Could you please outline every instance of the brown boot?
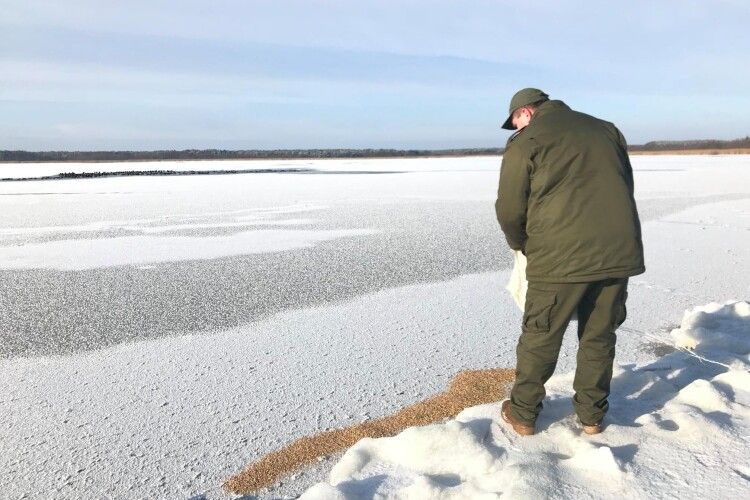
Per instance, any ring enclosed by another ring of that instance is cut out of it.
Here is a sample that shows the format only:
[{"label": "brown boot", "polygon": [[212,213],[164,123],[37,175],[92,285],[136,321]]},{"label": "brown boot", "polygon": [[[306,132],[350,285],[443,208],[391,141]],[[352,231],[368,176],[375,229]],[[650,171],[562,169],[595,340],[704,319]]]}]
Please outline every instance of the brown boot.
[{"label": "brown boot", "polygon": [[587,434],[588,435],[593,435],[598,434],[602,432],[603,428],[602,422],[599,422],[599,423],[588,425],[581,423],[582,425],[583,432]]},{"label": "brown boot", "polygon": [[504,421],[509,423],[514,430],[520,435],[524,436],[528,436],[533,435],[535,431],[533,426],[526,425],[519,422],[511,415],[510,410],[510,400],[504,400],[501,406],[501,416]]}]

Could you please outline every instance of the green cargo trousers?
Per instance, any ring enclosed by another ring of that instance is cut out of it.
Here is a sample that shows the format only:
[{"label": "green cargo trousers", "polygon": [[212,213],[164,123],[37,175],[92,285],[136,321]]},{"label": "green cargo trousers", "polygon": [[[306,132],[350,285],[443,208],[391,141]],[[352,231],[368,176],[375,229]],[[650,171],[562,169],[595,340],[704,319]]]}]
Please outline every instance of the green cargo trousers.
[{"label": "green cargo trousers", "polygon": [[583,424],[588,425],[600,422],[608,410],[608,401],[616,341],[615,330],[626,320],[626,307],[628,278],[617,278],[583,283],[552,283],[530,282],[528,286],[521,334],[517,347],[516,379],[510,395],[512,416],[524,424],[533,425],[542,408],[542,401],[546,393],[544,386],[555,370],[563,337],[573,313],[577,311],[579,345],[577,355],[577,363],[573,387],[575,392],[573,400],[574,409]]}]

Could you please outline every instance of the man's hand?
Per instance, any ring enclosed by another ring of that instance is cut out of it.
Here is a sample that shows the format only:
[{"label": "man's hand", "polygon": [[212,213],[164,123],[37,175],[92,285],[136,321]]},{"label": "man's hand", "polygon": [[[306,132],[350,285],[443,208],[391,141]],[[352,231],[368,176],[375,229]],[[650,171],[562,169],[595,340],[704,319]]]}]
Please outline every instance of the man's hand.
[{"label": "man's hand", "polygon": [[513,144],[504,153],[501,167],[497,201],[495,205],[497,219],[511,249],[523,251],[527,239],[526,230],[526,215],[528,198],[530,187],[528,164],[522,153],[520,148]]}]

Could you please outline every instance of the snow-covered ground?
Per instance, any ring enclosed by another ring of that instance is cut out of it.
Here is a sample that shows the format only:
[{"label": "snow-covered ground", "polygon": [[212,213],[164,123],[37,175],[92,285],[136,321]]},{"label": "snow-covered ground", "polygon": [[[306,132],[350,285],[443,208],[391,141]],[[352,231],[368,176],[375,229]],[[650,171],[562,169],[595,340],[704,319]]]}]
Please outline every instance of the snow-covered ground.
[{"label": "snow-covered ground", "polygon": [[[331,174],[262,174],[162,178],[137,177],[0,183],[0,388],[0,496],[72,498],[222,497],[221,483],[249,463],[299,437],[385,415],[445,389],[451,377],[463,369],[513,366],[520,313],[504,288],[512,261],[493,216],[499,161],[490,157],[405,160],[344,160],[276,163],[315,169],[399,173]],[[361,442],[346,454],[299,473],[260,497],[294,496],[326,494],[355,498],[404,493],[464,498],[480,492],[521,497],[744,497],[750,495],[747,374],[750,327],[746,304],[704,306],[705,311],[684,315],[697,306],[750,299],[750,157],[744,156],[633,157],[637,197],[643,225],[647,272],[630,280],[627,321],[620,330],[610,425],[600,437],[581,437],[571,416],[570,386],[575,360],[575,335],[567,335],[537,436],[520,440],[503,428],[495,405],[467,409],[456,420],[406,432],[393,438]],[[697,338],[695,352],[732,368],[701,361],[671,347]],[[2,178],[27,166],[0,165]]]},{"label": "snow-covered ground", "polygon": [[360,439],[333,467],[327,482],[318,483],[305,492],[299,500],[312,500],[392,497],[417,499],[580,498],[747,498],[750,488],[750,446],[747,440],[750,430],[750,302],[729,301],[697,307],[685,314],[681,326],[672,332],[676,346],[693,349],[697,357],[680,350],[645,363],[620,364],[615,371],[612,385],[614,409],[605,432],[597,437],[583,435],[572,411],[573,372],[554,376],[548,383],[547,405],[537,424],[539,433],[531,438],[520,437],[498,420],[500,403],[467,408],[453,420],[421,427],[410,427],[394,437]]}]

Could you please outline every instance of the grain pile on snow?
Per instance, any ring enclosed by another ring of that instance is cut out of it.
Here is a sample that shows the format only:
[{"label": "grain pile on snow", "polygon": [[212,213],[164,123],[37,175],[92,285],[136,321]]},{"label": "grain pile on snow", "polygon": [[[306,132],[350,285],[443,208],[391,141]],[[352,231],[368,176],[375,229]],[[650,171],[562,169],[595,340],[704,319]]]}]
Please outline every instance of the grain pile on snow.
[{"label": "grain pile on snow", "polygon": [[448,391],[405,408],[394,415],[356,425],[351,427],[325,432],[314,436],[301,438],[282,449],[269,454],[249,466],[241,473],[229,479],[224,486],[231,492],[243,494],[258,490],[276,483],[280,478],[305,464],[311,463],[316,459],[346,448],[365,438],[374,438],[393,435],[408,427],[429,424],[446,418],[453,417],[468,407],[500,400],[507,394],[514,377],[514,370],[502,369],[488,369],[461,372],[452,379]]}]

